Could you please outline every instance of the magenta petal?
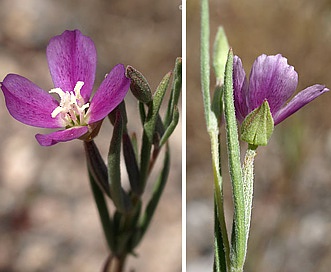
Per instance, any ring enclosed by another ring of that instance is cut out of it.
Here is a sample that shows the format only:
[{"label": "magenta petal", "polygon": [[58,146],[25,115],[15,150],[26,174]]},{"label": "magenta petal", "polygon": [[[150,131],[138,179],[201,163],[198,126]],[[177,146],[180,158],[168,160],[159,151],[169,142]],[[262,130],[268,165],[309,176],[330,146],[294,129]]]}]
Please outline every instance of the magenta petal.
[{"label": "magenta petal", "polygon": [[79,138],[88,132],[88,127],[86,126],[83,126],[79,127],[73,127],[69,129],[62,130],[50,133],[51,134],[38,134],[35,136],[38,142],[41,146],[50,146],[56,144],[60,142],[64,142]]},{"label": "magenta petal", "polygon": [[9,73],[1,84],[1,88],[4,94],[7,108],[10,114],[19,121],[25,124],[37,127],[50,128],[58,128],[62,127],[62,123],[59,117],[52,118],[51,113],[59,104],[52,96],[27,79],[19,75]]},{"label": "magenta petal", "polygon": [[236,117],[240,123],[241,122],[242,122],[248,113],[247,103],[246,100],[248,88],[248,86],[245,72],[243,68],[241,60],[238,56],[234,56],[233,69],[233,80],[234,96],[234,100],[236,112]]},{"label": "magenta petal", "polygon": [[281,122],[288,117],[313,100],[322,94],[330,90],[324,87],[324,85],[320,85],[316,84],[316,85],[311,86],[298,93],[287,105],[278,112],[276,114],[274,117],[274,121],[275,125],[276,125]]},{"label": "magenta petal", "polygon": [[296,89],[298,81],[298,76],[293,66],[288,65],[287,59],[278,54],[279,55],[271,56],[261,55],[254,62],[250,76],[248,99],[249,103],[249,111],[253,110],[261,105],[266,98],[268,102],[272,113],[273,114],[278,111],[294,93]]},{"label": "magenta petal", "polygon": [[64,91],[72,91],[78,81],[83,81],[84,85],[81,90],[81,93],[86,103],[89,100],[93,87],[95,77],[97,58],[96,49],[94,43],[89,37],[85,36],[78,30],[71,31],[67,30],[62,33],[61,35],[53,37],[50,41],[46,52],[50,71],[55,87],[61,88]]},{"label": "magenta petal", "polygon": [[97,91],[93,97],[91,101],[89,110],[90,114],[89,124],[96,122],[104,118],[117,106],[121,103],[125,96],[128,90],[130,85],[130,81],[125,75],[125,68],[123,64],[118,64],[113,68],[103,81]]}]

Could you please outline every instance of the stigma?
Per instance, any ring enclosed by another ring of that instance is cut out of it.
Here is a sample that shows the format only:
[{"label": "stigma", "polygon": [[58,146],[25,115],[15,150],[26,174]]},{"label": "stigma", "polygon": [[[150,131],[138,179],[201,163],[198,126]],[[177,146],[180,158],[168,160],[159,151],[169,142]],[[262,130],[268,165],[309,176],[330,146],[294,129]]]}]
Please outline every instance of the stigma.
[{"label": "stigma", "polygon": [[87,125],[88,117],[88,113],[89,103],[84,103],[84,99],[81,95],[81,89],[84,84],[82,81],[78,81],[75,86],[73,91],[64,91],[60,88],[55,88],[50,90],[49,93],[55,93],[59,95],[60,99],[59,106],[54,109],[51,114],[52,118],[56,118],[59,114],[64,124],[65,127],[82,126]]}]

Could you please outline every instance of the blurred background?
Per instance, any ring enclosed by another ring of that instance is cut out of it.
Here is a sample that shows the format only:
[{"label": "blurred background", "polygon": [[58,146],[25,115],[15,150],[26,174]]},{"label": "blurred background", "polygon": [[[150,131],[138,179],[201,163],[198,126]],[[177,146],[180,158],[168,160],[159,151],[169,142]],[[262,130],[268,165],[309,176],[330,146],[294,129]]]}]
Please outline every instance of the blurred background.
[{"label": "blurred background", "polygon": [[[39,146],[34,137],[34,134],[47,131],[26,126],[13,119],[6,110],[3,98],[0,98],[0,268],[0,272],[73,271],[100,271],[107,256],[107,251],[97,213],[89,186],[82,143],[78,140],[46,148]],[[47,91],[53,88],[47,65],[45,50],[49,40],[52,36],[61,34],[64,30],[77,28],[94,40],[98,54],[97,74],[94,86],[98,87],[104,77],[116,63],[129,64],[141,71],[148,80],[154,91],[164,74],[173,69],[176,57],[181,56],[181,18],[180,1],[158,1],[142,0],[138,1],[74,0],[1,0],[0,17],[0,76],[1,80],[9,73],[16,73],[25,76]],[[181,123],[171,139],[172,163],[170,176],[158,209],[145,238],[137,250],[138,258],[130,257],[125,271],[181,271]],[[138,115],[136,102],[129,93],[126,99],[129,121],[129,131],[133,132],[139,129]],[[113,129],[105,122],[96,141],[105,156]],[[150,192],[153,184],[151,179],[146,195]]]},{"label": "blurred background", "polygon": [[[245,272],[275,272],[280,271],[293,272],[330,271],[331,263],[331,111],[331,93],[326,93],[277,126],[268,146],[259,148],[255,164],[255,186],[252,225]],[[229,42],[235,53],[241,57],[247,76],[256,57],[262,54],[275,54],[279,53],[288,58],[288,63],[294,66],[299,75],[298,91],[317,83],[331,86],[331,2],[327,0],[291,0],[287,1],[279,0],[270,1],[258,0],[245,1],[233,0],[210,0],[211,40],[212,45],[218,25],[224,26]],[[200,0],[187,1],[187,183],[187,267],[189,272],[212,271],[213,253],[213,181],[210,156],[210,146],[203,113],[199,66],[199,56]],[[226,214],[229,225],[232,219],[229,178],[225,175]],[[225,170],[227,158],[223,158]],[[211,87],[216,82],[212,77]]]}]

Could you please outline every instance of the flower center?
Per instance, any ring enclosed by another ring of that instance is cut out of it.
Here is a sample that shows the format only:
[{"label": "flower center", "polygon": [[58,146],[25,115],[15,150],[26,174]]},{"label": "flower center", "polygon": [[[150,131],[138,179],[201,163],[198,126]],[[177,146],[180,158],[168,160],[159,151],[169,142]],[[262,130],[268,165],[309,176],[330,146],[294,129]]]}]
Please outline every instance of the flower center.
[{"label": "flower center", "polygon": [[64,122],[64,126],[67,127],[78,126],[82,126],[87,125],[88,117],[88,113],[87,109],[89,108],[89,103],[84,104],[84,100],[80,93],[81,89],[84,84],[82,81],[78,81],[75,86],[73,91],[64,91],[60,88],[55,88],[50,90],[49,93],[54,93],[58,94],[61,100],[59,106],[55,108],[51,114],[52,118],[54,118],[59,115]]}]

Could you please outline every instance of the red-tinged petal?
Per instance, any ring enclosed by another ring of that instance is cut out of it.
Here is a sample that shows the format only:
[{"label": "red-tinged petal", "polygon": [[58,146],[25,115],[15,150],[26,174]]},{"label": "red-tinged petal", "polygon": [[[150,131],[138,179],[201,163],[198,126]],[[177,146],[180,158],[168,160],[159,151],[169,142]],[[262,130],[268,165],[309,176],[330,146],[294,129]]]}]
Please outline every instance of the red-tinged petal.
[{"label": "red-tinged petal", "polygon": [[125,75],[125,68],[122,64],[118,64],[113,68],[103,81],[97,91],[93,97],[91,101],[89,110],[90,114],[89,124],[96,122],[104,118],[117,106],[122,102],[128,90],[130,85],[130,81]]},{"label": "red-tinged petal", "polygon": [[291,115],[310,102],[322,94],[330,90],[324,87],[324,85],[320,85],[316,84],[316,85],[311,86],[298,93],[287,105],[276,113],[274,117],[274,122],[276,126],[278,124]]},{"label": "red-tinged petal", "polygon": [[249,111],[253,110],[261,105],[265,99],[268,101],[270,108],[272,114],[276,113],[294,93],[296,89],[298,81],[298,76],[293,66],[288,65],[287,59],[278,54],[279,55],[271,56],[261,55],[254,62],[250,76],[249,85],[248,101]]},{"label": "red-tinged petal", "polygon": [[247,96],[248,86],[245,72],[243,68],[241,60],[238,56],[234,56],[233,69],[233,80],[234,96],[234,100],[236,112],[236,117],[240,123],[241,122],[245,119],[244,118],[248,115],[247,101],[246,100]]},{"label": "red-tinged petal", "polygon": [[62,128],[62,122],[59,116],[52,119],[51,113],[59,104],[52,96],[24,77],[14,74],[8,74],[1,84],[1,88],[4,94],[7,108],[10,114],[19,121],[25,124],[37,127],[50,128]]},{"label": "red-tinged petal", "polygon": [[54,145],[60,142],[65,142],[73,140],[78,138],[82,136],[88,132],[88,127],[86,126],[83,126],[79,127],[75,127],[50,133],[51,134],[38,134],[35,136],[38,142],[41,146],[49,146]]},{"label": "red-tinged petal", "polygon": [[62,33],[61,35],[53,37],[50,41],[46,52],[50,71],[55,87],[60,88],[64,91],[73,91],[77,81],[83,81],[84,84],[81,90],[81,93],[86,103],[89,99],[92,91],[95,78],[97,55],[95,46],[93,42],[89,37],[85,36],[78,30],[71,31],[67,30]]}]

